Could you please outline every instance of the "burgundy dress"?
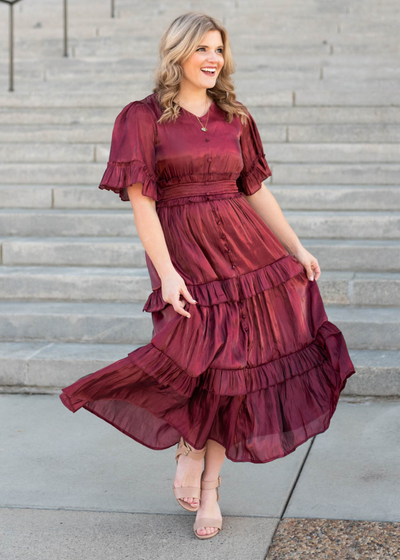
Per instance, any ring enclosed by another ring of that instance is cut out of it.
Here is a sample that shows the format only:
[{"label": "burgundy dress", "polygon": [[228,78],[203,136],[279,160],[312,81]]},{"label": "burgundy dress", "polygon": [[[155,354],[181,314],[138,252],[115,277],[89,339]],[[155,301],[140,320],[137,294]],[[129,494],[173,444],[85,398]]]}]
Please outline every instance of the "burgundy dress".
[{"label": "burgundy dress", "polygon": [[202,448],[209,438],[226,447],[226,457],[235,462],[265,463],[287,455],[311,437],[327,430],[347,379],[355,372],[342,332],[328,320],[316,281],[309,281],[303,265],[289,254],[245,198],[261,188],[261,182],[271,175],[259,133],[253,117],[244,126],[236,115],[229,124],[225,114],[214,101],[210,108],[207,132],[202,131],[194,114],[182,109],[176,122],[156,123],[162,112],[154,93],[141,100],[129,103],[117,116],[113,130],[110,157],[99,188],[115,191],[123,201],[129,201],[125,187],[138,182],[143,184],[142,193],[154,199],[172,262],[197,304],[184,303],[191,317],[181,315],[162,299],[160,278],[146,253],[146,260],[153,289],[142,310],[152,314],[153,330],[151,342],[131,352],[125,357],[64,387],[60,396],[62,402],[72,413],[83,407],[150,449],[161,450],[176,445],[182,435],[194,448]]}]

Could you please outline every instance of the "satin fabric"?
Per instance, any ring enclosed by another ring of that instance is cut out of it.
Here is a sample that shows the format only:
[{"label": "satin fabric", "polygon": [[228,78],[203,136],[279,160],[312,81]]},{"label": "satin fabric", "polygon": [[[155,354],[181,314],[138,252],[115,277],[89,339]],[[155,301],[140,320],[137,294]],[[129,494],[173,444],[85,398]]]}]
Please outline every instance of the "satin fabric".
[{"label": "satin fabric", "polygon": [[237,116],[228,124],[225,113],[214,102],[210,108],[207,132],[202,132],[195,115],[183,109],[175,123],[157,123],[162,112],[154,93],[126,106],[117,117],[114,126],[109,160],[99,188],[113,191],[127,202],[126,186],[138,182],[142,183],[142,194],[153,197],[173,265],[198,303],[184,303],[192,318],[177,314],[171,305],[162,300],[160,277],[147,254],[146,260],[153,289],[142,310],[152,314],[153,330],[151,342],[131,352],[125,357],[63,388],[60,399],[72,413],[83,408],[103,419],[133,439],[152,449],[165,449],[178,443],[180,436],[196,448],[202,448],[210,438],[225,446],[227,459],[237,462],[265,463],[287,455],[308,439],[328,428],[346,381],[355,371],[342,333],[327,317],[317,282],[308,280],[304,267],[289,254],[243,195],[252,195],[271,174],[257,127],[251,114],[245,126]]}]

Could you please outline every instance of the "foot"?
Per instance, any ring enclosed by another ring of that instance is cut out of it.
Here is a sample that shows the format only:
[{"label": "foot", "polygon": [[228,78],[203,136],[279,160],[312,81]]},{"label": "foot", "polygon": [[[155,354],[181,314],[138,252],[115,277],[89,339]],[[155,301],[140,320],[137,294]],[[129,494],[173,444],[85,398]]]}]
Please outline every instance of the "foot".
[{"label": "foot", "polygon": [[[214,518],[218,519],[222,519],[221,511],[217,499],[217,492],[215,488],[211,489],[201,489],[201,501],[200,506],[196,514],[196,520],[201,517]],[[199,527],[196,531],[199,536],[202,536],[214,533],[217,531],[217,527]],[[208,480],[208,478],[204,476],[204,480]]]},{"label": "foot", "polygon": [[[184,487],[196,487],[200,488],[201,475],[204,467],[204,461],[193,459],[188,455],[180,454],[178,458],[177,468],[173,485],[175,488]],[[197,507],[200,501],[196,498],[190,497],[185,497],[180,499],[186,502],[193,507]],[[199,451],[192,448],[193,452],[196,453]]]}]

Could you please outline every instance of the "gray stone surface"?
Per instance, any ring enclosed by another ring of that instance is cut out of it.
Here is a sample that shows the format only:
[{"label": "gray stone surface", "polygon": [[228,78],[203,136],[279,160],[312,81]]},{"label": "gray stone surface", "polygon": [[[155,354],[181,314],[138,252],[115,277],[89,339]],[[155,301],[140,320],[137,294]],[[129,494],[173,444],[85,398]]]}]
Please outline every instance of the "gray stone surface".
[{"label": "gray stone surface", "polygon": [[285,512],[285,517],[316,517],[340,519],[359,519],[379,521],[400,521],[400,495],[399,474],[400,452],[399,440],[400,424],[400,404],[399,400],[376,401],[371,398],[360,402],[342,402],[340,408],[340,413],[333,417],[329,430],[316,438],[288,507]]},{"label": "gray stone surface", "polygon": [[349,395],[378,396],[396,396],[400,397],[400,352],[395,350],[391,351],[371,350],[357,350],[351,349],[350,356],[354,364],[356,364],[356,374],[349,379],[343,394]]},{"label": "gray stone surface", "polygon": [[[122,358],[139,346],[134,344],[106,344],[38,342],[0,342],[0,392],[28,393],[32,392],[55,393],[59,388],[71,384],[78,378],[98,370]],[[368,395],[381,396],[400,395],[400,351],[362,350],[350,349],[349,353],[358,373],[351,377],[347,383],[342,395]]]},{"label": "gray stone surface", "polygon": [[[1,299],[19,301],[27,300],[46,301],[106,301],[145,302],[152,289],[147,267],[137,267],[132,257],[131,267],[57,266],[21,266],[5,266],[0,269]],[[318,286],[325,305],[357,304],[362,305],[400,306],[400,273],[391,273],[336,271],[327,270],[318,280]]]},{"label": "gray stone surface", "polygon": [[[49,209],[42,210],[18,209],[6,209],[0,210],[0,235],[27,236],[69,236],[73,234],[77,236],[132,236],[137,234],[130,204],[126,203],[121,210],[110,210],[106,212],[99,210]],[[369,212],[363,211],[355,212],[317,211],[313,212],[286,210],[285,217],[298,236],[305,238],[331,238],[341,239],[356,238],[360,239],[368,237],[376,239],[400,239],[400,212]],[[269,181],[264,181],[267,187]]]},{"label": "gray stone surface", "polygon": [[151,315],[143,311],[143,304],[135,303],[103,302],[18,302],[0,302],[0,311],[2,318],[0,325],[0,340],[7,341],[38,341],[95,343],[116,344],[145,343],[149,342],[152,331]]},{"label": "gray stone surface", "polygon": [[28,209],[8,210],[0,210],[0,235],[21,236],[77,236],[111,236],[118,237],[137,236],[137,231],[131,211],[123,210],[116,210],[104,212],[93,210],[84,211],[55,209],[49,210]]},{"label": "gray stone surface", "polygon": [[0,239],[3,256],[3,265],[17,265],[88,266],[123,267],[146,267],[144,248],[138,236],[113,238],[114,237],[87,237],[83,236],[77,237],[33,237],[12,237]]},{"label": "gray stone surface", "polygon": [[[315,558],[309,546],[318,529],[328,549],[317,546],[316,557],[338,558],[349,550],[354,560],[360,551],[357,530],[350,520],[398,521],[399,400],[341,399],[329,430],[298,448],[292,455],[265,465],[224,463],[220,496],[225,528],[217,538],[202,542],[192,535],[193,516],[183,511],[173,499],[174,448],[154,453],[83,410],[73,416],[59,401],[57,388],[123,357],[150,334],[152,325],[136,304],[114,302],[111,290],[133,280],[136,297],[143,297],[143,280],[134,269],[146,266],[129,203],[122,203],[117,195],[96,189],[108,158],[112,126],[123,105],[150,94],[158,40],[166,27],[183,10],[181,3],[142,4],[138,15],[137,2],[116,2],[116,18],[110,18],[109,5],[93,0],[69,2],[69,57],[62,57],[62,21],[50,0],[36,0],[15,5],[15,92],[7,92],[8,62],[8,17],[0,18],[0,226],[2,296],[11,300],[0,304],[0,555],[8,560],[66,559],[161,560],[196,558],[264,559],[281,516],[299,518],[292,534],[283,532],[284,550],[297,558]],[[280,0],[239,2],[201,5],[228,26],[237,67],[234,76],[236,94],[256,119],[273,176],[266,182],[304,246],[318,258],[322,271],[320,286],[329,319],[343,330],[357,373],[346,384],[345,395],[400,395],[399,356],[400,349],[399,310],[400,235],[399,154],[400,138],[398,0],[351,2],[336,0],[329,2]],[[58,299],[79,298],[85,289],[95,291],[103,301],[67,303]],[[363,547],[360,558],[374,559],[377,549]],[[48,395],[6,394],[7,390],[18,392],[54,392]],[[347,524],[338,530],[328,521],[345,518]],[[298,516],[322,521],[307,527]],[[16,300],[42,298],[50,288],[50,297],[40,302]],[[378,546],[370,530],[364,525],[365,536]]]},{"label": "gray stone surface", "polygon": [[[221,471],[220,505],[224,519],[223,530],[217,538],[202,543],[193,536],[194,515],[181,510],[173,497],[172,484],[176,465],[174,459],[175,447],[155,452],[136,442],[84,409],[73,414],[63,406],[57,395],[0,395],[0,431],[2,460],[0,464],[0,551],[3,558],[17,559],[57,558],[70,560],[85,558],[134,558],[140,560],[159,558],[186,558],[189,543],[192,557],[264,559],[279,519],[306,518],[396,521],[400,518],[398,487],[396,481],[399,450],[396,440],[399,429],[399,400],[341,398],[328,430],[305,443],[288,456],[263,465],[225,461]],[[348,543],[353,535],[347,532]]]},{"label": "gray stone surface", "polygon": [[[0,395],[0,429],[3,455],[8,459],[0,463],[0,507],[49,508],[139,513],[180,514],[192,518],[192,514],[183,510],[175,500],[172,488],[176,468],[175,457],[176,446],[160,451],[154,451],[134,441],[109,424],[84,409],[71,413],[61,402],[58,395]],[[228,516],[250,516],[275,518],[280,516],[311,442],[310,439],[288,456],[266,464],[234,463],[226,459],[221,470],[220,502],[221,510]]]},{"label": "gray stone surface", "polygon": [[15,509],[1,508],[0,513],[0,553],[2,557],[14,560],[82,560],[122,560],[128,558],[132,560],[187,560],[189,555],[194,560],[237,558],[243,560],[263,560],[279,520],[272,518],[225,516],[223,523],[223,529],[216,539],[198,540],[193,533],[194,517],[183,515],[140,514],[38,509]]},{"label": "gray stone surface", "polygon": [[[54,342],[72,342],[118,344],[123,344],[147,342],[151,334],[152,323],[150,314],[143,311],[143,303],[101,302],[25,301],[0,301],[0,312],[2,319],[0,326],[0,340],[12,341],[14,337],[19,341],[46,340]],[[400,350],[400,322],[397,308],[385,307],[359,307],[326,305],[325,309],[328,319],[342,330],[349,348],[377,350]]]},{"label": "gray stone surface", "polygon": [[115,269],[110,267],[37,267],[31,266],[27,272],[25,266],[9,266],[0,269],[0,282],[2,286],[1,298],[12,300],[83,301],[111,301],[144,302],[152,290],[148,269],[136,267]]}]

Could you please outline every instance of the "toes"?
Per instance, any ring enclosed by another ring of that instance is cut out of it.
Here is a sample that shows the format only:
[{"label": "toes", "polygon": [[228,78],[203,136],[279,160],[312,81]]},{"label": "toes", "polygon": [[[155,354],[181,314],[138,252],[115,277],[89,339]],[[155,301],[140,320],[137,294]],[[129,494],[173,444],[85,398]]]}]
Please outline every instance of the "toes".
[{"label": "toes", "polygon": [[207,535],[211,534],[217,531],[217,528],[215,527],[201,527],[200,529],[199,527],[196,531],[200,536]]},{"label": "toes", "polygon": [[199,503],[198,499],[196,499],[189,497],[184,497],[186,498],[181,498],[182,500],[195,507],[199,505]]},{"label": "toes", "polygon": [[197,529],[197,533],[201,536],[213,534],[215,531],[216,533],[217,528],[213,527],[208,527],[204,528],[201,528]]}]

